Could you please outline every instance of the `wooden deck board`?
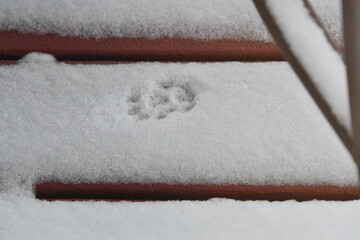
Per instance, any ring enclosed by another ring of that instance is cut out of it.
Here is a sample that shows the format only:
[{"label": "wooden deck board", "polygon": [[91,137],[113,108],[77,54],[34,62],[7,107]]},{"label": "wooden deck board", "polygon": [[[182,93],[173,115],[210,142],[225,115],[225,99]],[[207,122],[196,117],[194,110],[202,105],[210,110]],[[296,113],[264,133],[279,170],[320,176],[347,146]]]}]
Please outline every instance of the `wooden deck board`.
[{"label": "wooden deck board", "polygon": [[159,184],[141,184],[137,183],[127,184],[96,184],[84,183],[80,184],[49,182],[44,183],[40,183],[35,186],[35,191],[37,199],[52,200],[109,200],[113,201],[120,200],[182,200],[206,200],[212,198],[227,198],[239,200],[259,200],[280,201],[294,199],[299,201],[303,201],[315,199],[324,200],[349,200],[360,199],[360,187],[319,186],[291,185],[274,186],[272,185],[255,186],[257,185],[181,185]]},{"label": "wooden deck board", "polygon": [[284,60],[282,54],[275,44],[248,40],[231,40],[227,39],[206,41],[202,40],[188,39],[164,38],[153,39],[139,38],[92,38],[66,37],[53,34],[47,34],[43,35],[30,33],[22,33],[15,31],[2,31],[0,34],[0,59],[7,60],[15,60],[20,58],[30,52],[42,52],[52,54],[59,60],[79,60],[134,61],[277,61]]}]

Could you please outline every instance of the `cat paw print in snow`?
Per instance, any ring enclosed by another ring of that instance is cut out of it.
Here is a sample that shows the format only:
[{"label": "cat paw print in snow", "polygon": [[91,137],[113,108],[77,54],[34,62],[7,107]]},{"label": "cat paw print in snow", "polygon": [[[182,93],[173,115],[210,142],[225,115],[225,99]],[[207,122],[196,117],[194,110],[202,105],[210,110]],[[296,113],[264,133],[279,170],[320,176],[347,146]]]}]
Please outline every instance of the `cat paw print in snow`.
[{"label": "cat paw print in snow", "polygon": [[185,81],[174,81],[157,82],[153,82],[146,88],[136,87],[138,88],[132,88],[127,98],[128,114],[136,120],[144,120],[152,118],[157,119],[161,119],[166,117],[173,112],[188,112],[195,104],[194,100],[196,95],[190,83]]}]

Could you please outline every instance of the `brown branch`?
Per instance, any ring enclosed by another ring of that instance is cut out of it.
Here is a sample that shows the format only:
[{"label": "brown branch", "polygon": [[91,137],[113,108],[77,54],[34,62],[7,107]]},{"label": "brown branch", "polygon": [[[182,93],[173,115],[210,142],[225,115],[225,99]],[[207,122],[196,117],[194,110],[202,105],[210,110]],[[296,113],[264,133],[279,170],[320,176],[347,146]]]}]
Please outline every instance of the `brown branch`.
[{"label": "brown branch", "polygon": [[360,60],[360,17],[359,13],[360,7],[360,1],[356,0],[343,0],[344,33],[345,39],[345,56],[347,68],[348,78],[348,83],[350,98],[350,105],[352,121],[353,137],[353,153],[354,159],[360,170],[360,66],[359,68]]}]

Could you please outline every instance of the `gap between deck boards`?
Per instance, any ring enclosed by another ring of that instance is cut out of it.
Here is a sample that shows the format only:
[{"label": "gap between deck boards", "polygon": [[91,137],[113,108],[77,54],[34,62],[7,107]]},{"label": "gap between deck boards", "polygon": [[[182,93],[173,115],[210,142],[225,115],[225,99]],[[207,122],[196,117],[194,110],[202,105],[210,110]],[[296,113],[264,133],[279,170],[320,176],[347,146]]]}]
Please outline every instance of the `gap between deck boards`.
[{"label": "gap between deck boards", "polygon": [[86,183],[76,184],[68,183],[49,182],[45,183],[40,183],[35,186],[35,190],[36,198],[44,200],[96,200],[119,201],[123,200],[138,201],[177,200],[205,200],[213,198],[227,198],[239,200],[258,200],[281,201],[293,199],[299,201],[303,201],[316,199],[323,200],[349,200],[360,199],[360,187],[354,187],[320,186],[290,185],[275,186],[273,185],[260,185],[256,186],[250,185],[181,185],[159,184],[140,184],[136,183],[128,184],[94,184]]},{"label": "gap between deck boards", "polygon": [[7,31],[0,31],[0,59],[7,60],[16,60],[31,52],[42,52],[54,55],[58,60],[85,61],[99,61],[103,60],[108,61],[181,61],[285,61],[280,51],[274,43],[268,43],[259,41],[223,39],[217,40],[204,40],[173,38],[159,38],[155,39],[137,38],[88,38],[61,36],[54,34],[45,34],[23,33],[12,30]]}]

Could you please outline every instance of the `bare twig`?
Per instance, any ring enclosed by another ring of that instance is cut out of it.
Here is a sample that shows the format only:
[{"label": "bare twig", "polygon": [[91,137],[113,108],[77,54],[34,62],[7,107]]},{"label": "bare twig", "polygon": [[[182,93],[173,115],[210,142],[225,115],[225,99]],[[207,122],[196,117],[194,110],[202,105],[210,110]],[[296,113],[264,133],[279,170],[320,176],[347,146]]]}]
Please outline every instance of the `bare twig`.
[{"label": "bare twig", "polygon": [[358,166],[360,166],[360,1],[356,0],[343,0],[343,11],[344,25],[345,47],[345,56],[347,68],[348,78],[348,82],[350,98],[350,104],[352,120],[353,138],[353,153],[354,159]]}]

